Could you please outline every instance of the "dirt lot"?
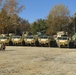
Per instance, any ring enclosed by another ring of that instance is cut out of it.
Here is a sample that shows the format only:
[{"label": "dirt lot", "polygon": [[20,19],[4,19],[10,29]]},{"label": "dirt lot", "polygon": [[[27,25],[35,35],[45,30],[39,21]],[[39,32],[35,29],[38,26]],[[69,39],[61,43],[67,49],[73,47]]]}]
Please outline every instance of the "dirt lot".
[{"label": "dirt lot", "polygon": [[0,51],[0,75],[76,75],[76,49],[69,49],[61,48],[63,49],[58,48],[42,47],[24,47],[8,46],[5,51]]}]

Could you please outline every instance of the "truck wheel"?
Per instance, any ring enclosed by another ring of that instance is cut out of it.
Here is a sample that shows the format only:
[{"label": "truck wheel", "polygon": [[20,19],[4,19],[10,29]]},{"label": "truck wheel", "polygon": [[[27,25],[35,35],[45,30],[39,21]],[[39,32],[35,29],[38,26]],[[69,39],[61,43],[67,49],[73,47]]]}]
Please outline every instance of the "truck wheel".
[{"label": "truck wheel", "polygon": [[22,46],[25,46],[25,42],[23,40],[22,42]]},{"label": "truck wheel", "polygon": [[49,42],[49,47],[52,47],[52,41]]},{"label": "truck wheel", "polygon": [[56,47],[57,45],[56,46],[56,41],[50,41],[50,44],[49,42],[50,47]]},{"label": "truck wheel", "polygon": [[69,42],[69,48],[73,48],[74,47],[74,43],[73,42]]},{"label": "truck wheel", "polygon": [[37,40],[35,43],[35,46],[39,46],[39,42]]},{"label": "truck wheel", "polygon": [[11,41],[9,41],[9,45],[12,46],[13,46],[13,42]]},{"label": "truck wheel", "polygon": [[48,46],[51,47],[51,42],[50,43],[49,41]]}]

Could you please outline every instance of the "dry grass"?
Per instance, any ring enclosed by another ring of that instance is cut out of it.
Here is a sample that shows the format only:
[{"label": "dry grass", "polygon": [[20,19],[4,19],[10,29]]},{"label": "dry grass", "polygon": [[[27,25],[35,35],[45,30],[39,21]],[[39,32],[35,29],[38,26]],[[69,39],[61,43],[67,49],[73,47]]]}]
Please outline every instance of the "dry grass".
[{"label": "dry grass", "polygon": [[62,48],[64,49],[57,48],[41,47],[25,47],[7,46],[5,51],[0,51],[0,75],[76,75],[76,50],[74,49],[66,49]]}]

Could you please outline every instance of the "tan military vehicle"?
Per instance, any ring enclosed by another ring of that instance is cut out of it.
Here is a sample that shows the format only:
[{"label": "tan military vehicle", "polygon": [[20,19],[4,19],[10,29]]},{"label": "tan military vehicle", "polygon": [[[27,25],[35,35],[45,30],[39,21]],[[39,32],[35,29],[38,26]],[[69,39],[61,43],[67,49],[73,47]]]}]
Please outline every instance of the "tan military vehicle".
[{"label": "tan military vehicle", "polygon": [[42,35],[44,36],[39,36],[38,39],[40,47],[41,46],[45,46],[43,45],[48,46],[56,46],[55,40],[54,40],[53,36]]},{"label": "tan military vehicle", "polygon": [[12,36],[11,39],[11,44],[14,45],[22,45],[22,36],[19,36],[15,35],[17,36]]},{"label": "tan military vehicle", "polygon": [[68,33],[64,31],[61,31],[57,32],[57,33],[56,37],[57,35],[56,40],[56,42],[58,47],[69,47],[70,38],[68,37]]},{"label": "tan military vehicle", "polygon": [[0,43],[0,51],[6,50],[4,49],[6,48],[4,43]]},{"label": "tan military vehicle", "polygon": [[56,41],[57,43],[57,45],[59,48],[64,47],[69,47],[69,41],[70,43],[69,37],[57,37]]},{"label": "tan military vehicle", "polygon": [[38,38],[32,35],[27,35],[29,36],[24,36],[24,39],[25,45],[38,46],[39,44],[37,39]]},{"label": "tan military vehicle", "polygon": [[9,43],[9,37],[5,36],[0,36],[0,43],[5,43],[3,44],[8,45]]}]

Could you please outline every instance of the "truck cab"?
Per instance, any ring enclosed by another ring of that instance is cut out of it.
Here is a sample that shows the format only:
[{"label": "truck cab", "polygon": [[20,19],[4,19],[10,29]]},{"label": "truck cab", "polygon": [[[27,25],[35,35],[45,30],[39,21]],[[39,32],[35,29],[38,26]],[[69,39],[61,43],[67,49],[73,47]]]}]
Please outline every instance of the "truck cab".
[{"label": "truck cab", "polygon": [[22,45],[22,36],[19,36],[15,35],[17,36],[12,36],[11,39],[12,45]]},{"label": "truck cab", "polygon": [[56,39],[57,45],[59,48],[64,47],[69,47],[69,37],[57,37],[57,41]]},{"label": "truck cab", "polygon": [[29,36],[24,36],[24,39],[25,45],[38,46],[39,45],[37,37],[36,37],[33,35],[27,35]]}]

